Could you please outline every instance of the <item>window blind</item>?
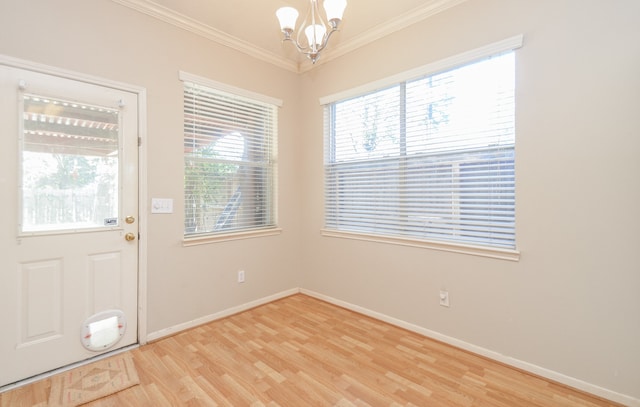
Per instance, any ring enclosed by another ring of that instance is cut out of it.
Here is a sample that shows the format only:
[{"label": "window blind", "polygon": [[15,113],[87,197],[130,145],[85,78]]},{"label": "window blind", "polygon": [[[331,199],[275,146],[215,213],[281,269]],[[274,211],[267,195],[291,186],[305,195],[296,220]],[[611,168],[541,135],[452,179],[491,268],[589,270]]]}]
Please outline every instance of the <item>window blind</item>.
[{"label": "window blind", "polygon": [[261,101],[223,91],[191,81],[184,81],[184,162],[185,236],[243,231],[274,227],[276,222],[275,203],[277,106]]},{"label": "window blind", "polygon": [[329,230],[437,241],[510,249],[515,248],[515,140],[514,105],[515,69],[514,54],[510,51],[442,72],[399,83],[347,99],[335,101],[325,106],[325,228]]}]

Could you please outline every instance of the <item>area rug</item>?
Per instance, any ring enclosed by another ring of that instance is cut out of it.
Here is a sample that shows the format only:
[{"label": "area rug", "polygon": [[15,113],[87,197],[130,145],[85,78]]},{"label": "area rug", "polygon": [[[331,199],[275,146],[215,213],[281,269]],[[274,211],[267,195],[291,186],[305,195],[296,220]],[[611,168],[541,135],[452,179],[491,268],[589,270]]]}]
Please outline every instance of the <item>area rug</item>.
[{"label": "area rug", "polygon": [[74,407],[118,392],[133,386],[139,384],[139,378],[132,357],[128,354],[122,354],[73,369],[52,377],[52,384],[49,399],[49,406],[62,407]]}]

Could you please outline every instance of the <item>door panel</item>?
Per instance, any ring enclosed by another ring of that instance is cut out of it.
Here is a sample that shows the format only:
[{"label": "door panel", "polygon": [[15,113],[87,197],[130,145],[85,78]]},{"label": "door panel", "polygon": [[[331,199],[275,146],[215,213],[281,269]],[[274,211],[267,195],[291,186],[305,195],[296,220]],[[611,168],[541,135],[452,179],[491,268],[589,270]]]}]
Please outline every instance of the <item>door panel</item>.
[{"label": "door panel", "polygon": [[17,345],[18,348],[45,341],[54,340],[60,336],[62,331],[61,319],[62,301],[62,259],[40,261],[23,263],[18,265],[20,291],[19,295],[20,311],[19,319],[22,323],[20,339]]},{"label": "door panel", "polygon": [[[0,306],[3,324],[0,337],[0,387],[137,342],[138,242],[125,240],[125,234],[138,235],[138,126],[136,94],[96,85],[0,65],[0,143],[4,153],[0,165],[0,225]],[[97,314],[108,316],[111,310],[124,313],[124,318],[105,318],[104,321],[118,320],[114,328],[94,317],[87,332],[85,321]],[[82,345],[92,336],[110,339],[103,344],[101,338],[91,351]]]},{"label": "door panel", "polygon": [[108,253],[92,254],[87,257],[88,287],[88,309],[95,313],[108,308],[113,304],[121,304],[121,285],[124,277],[122,268],[120,267],[122,259],[120,253],[116,252]]}]

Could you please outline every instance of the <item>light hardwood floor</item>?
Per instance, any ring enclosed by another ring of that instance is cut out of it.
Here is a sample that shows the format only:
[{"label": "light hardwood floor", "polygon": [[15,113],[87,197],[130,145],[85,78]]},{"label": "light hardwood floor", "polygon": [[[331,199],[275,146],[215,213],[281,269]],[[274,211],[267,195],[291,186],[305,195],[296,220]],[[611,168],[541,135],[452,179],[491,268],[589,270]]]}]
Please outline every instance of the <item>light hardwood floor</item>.
[{"label": "light hardwood floor", "polygon": [[[353,312],[304,295],[295,295],[184,332],[132,350],[141,384],[86,406],[283,406],[495,406],[499,407],[532,406],[612,406],[618,405],[546,380]],[[0,395],[0,406],[46,406],[50,387],[50,378]]]}]

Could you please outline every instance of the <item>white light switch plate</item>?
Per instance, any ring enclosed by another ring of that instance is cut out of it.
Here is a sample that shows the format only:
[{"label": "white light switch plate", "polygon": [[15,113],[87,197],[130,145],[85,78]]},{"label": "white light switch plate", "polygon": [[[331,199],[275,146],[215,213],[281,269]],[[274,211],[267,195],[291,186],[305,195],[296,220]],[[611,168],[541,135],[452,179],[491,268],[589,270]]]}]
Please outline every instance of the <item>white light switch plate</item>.
[{"label": "white light switch plate", "polygon": [[166,214],[169,213],[173,213],[173,199],[169,198],[152,198],[151,213],[162,213]]}]

